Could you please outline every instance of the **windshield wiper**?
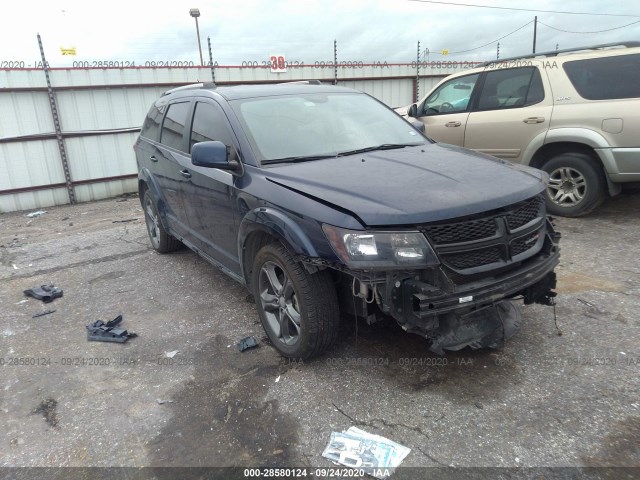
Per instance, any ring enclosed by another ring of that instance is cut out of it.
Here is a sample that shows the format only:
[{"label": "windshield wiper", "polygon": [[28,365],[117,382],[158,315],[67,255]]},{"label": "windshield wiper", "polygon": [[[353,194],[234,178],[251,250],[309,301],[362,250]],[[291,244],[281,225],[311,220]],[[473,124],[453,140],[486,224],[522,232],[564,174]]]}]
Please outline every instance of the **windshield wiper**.
[{"label": "windshield wiper", "polygon": [[323,155],[296,156],[294,156],[274,159],[270,159],[261,161],[262,165],[282,163],[289,163],[318,160],[330,158],[334,158],[337,156],[333,154],[330,155],[327,154]]},{"label": "windshield wiper", "polygon": [[403,148],[409,146],[414,146],[417,144],[380,144],[382,145],[373,146],[352,150],[341,152],[336,155],[339,157],[351,155],[368,152],[380,150],[385,150],[398,149]]}]

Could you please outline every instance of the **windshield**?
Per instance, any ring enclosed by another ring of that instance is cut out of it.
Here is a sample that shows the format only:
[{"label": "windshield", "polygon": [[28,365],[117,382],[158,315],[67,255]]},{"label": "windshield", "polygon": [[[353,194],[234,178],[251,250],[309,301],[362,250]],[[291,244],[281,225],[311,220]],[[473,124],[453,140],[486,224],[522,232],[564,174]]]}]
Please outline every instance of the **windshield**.
[{"label": "windshield", "polygon": [[392,111],[369,96],[357,93],[314,93],[302,95],[289,95],[243,99],[231,103],[246,132],[259,160],[264,164],[282,161],[301,161],[340,156],[359,150],[383,148],[401,148],[406,145],[424,144],[428,141],[407,122]]}]

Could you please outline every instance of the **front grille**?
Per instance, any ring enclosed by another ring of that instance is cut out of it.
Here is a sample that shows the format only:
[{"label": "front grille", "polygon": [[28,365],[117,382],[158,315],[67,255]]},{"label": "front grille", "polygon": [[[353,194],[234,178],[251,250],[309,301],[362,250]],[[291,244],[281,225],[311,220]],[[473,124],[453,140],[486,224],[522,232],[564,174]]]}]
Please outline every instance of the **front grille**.
[{"label": "front grille", "polygon": [[477,279],[479,275],[492,276],[499,270],[508,269],[514,265],[513,258],[517,256],[519,262],[536,254],[542,247],[540,239],[544,234],[546,213],[542,194],[507,207],[466,218],[452,221],[418,226],[419,230],[425,234],[452,278],[457,283],[464,283],[464,277]]},{"label": "front grille", "polygon": [[493,218],[486,218],[484,219],[472,220],[464,222],[428,226],[424,227],[424,232],[435,244],[440,245],[477,240],[494,236],[497,231],[497,224]]},{"label": "front grille", "polygon": [[537,241],[540,235],[539,231],[535,233],[518,238],[511,242],[511,255],[515,257],[516,256],[536,246]]},{"label": "front grille", "polygon": [[510,230],[514,230],[525,225],[540,215],[540,212],[543,201],[542,196],[536,196],[520,205],[514,210],[508,213],[506,217],[507,224]]},{"label": "front grille", "polygon": [[467,251],[442,255],[443,261],[450,266],[458,270],[493,264],[502,260],[504,256],[499,245],[487,248],[473,251]]}]

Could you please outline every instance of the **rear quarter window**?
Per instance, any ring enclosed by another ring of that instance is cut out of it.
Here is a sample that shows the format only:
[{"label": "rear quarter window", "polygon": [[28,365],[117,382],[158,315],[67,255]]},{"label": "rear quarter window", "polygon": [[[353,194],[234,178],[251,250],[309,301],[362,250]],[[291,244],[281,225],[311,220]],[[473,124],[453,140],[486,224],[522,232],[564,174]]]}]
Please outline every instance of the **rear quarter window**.
[{"label": "rear quarter window", "polygon": [[153,105],[150,110],[146,117],[140,132],[140,136],[149,139],[153,141],[158,141],[158,140],[163,113],[163,107]]},{"label": "rear quarter window", "polygon": [[562,67],[579,95],[586,99],[593,100],[632,98],[640,97],[640,54],[632,54],[630,55],[619,55],[610,57],[570,61],[565,62]]},{"label": "rear quarter window", "polygon": [[178,150],[184,150],[184,141],[183,137],[184,133],[190,106],[190,102],[182,102],[180,103],[174,103],[169,105],[164,121],[162,125],[160,141],[163,145],[174,148]]}]

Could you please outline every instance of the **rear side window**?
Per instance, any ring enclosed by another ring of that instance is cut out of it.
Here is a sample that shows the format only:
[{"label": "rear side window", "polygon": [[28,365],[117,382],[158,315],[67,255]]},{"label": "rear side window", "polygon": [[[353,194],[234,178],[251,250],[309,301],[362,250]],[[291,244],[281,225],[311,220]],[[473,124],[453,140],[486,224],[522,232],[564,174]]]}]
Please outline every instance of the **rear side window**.
[{"label": "rear side window", "polygon": [[568,61],[563,64],[564,70],[578,93],[585,99],[594,100],[630,98],[640,97],[640,53],[630,55],[621,55],[609,57],[582,60]]},{"label": "rear side window", "polygon": [[477,110],[491,110],[522,107],[541,102],[544,98],[544,90],[540,74],[537,68],[533,67],[510,69],[492,71],[486,74],[485,80],[478,101]]},{"label": "rear side window", "polygon": [[162,127],[161,133],[160,142],[165,145],[179,150],[183,150],[183,135],[190,105],[190,102],[183,102],[169,105]]},{"label": "rear side window", "polygon": [[228,120],[222,109],[217,105],[208,103],[198,102],[195,109],[190,137],[189,152],[196,143],[207,141],[219,141],[230,147],[232,152],[234,152],[233,134],[228,124]]},{"label": "rear side window", "polygon": [[160,130],[160,126],[162,119],[163,111],[163,107],[159,107],[155,105],[153,105],[148,114],[142,127],[140,135],[151,140],[156,141],[158,140]]}]

